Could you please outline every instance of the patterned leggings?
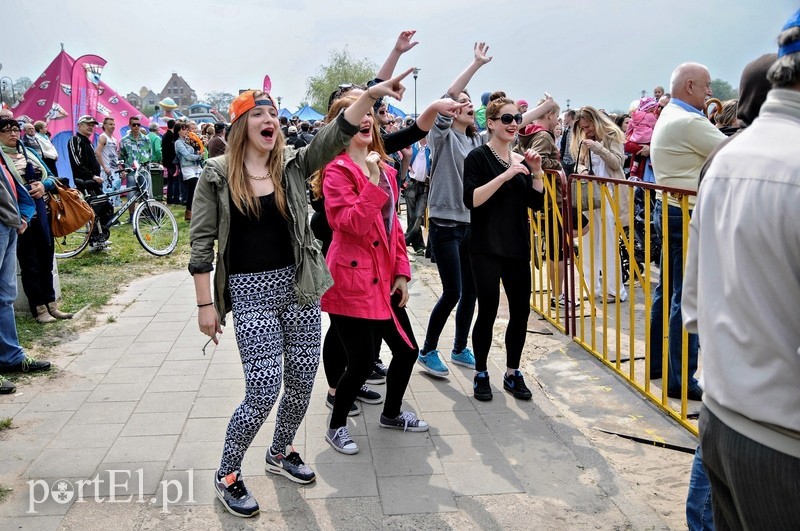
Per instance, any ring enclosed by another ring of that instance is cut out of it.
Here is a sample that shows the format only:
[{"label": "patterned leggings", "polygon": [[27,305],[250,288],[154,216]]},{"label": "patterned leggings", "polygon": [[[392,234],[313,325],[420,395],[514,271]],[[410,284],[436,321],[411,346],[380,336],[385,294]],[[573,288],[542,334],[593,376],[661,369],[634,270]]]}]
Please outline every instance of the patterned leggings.
[{"label": "patterned leggings", "polygon": [[219,473],[225,475],[240,469],[244,454],[267,418],[278,397],[283,377],[284,391],[279,404],[272,446],[273,452],[285,452],[286,446],[292,444],[296,432],[306,413],[320,357],[321,329],[321,316],[319,303],[299,306],[293,288],[294,266],[260,273],[230,275],[229,281],[235,333],[244,371],[246,387],[245,398],[233,414],[228,425]]}]

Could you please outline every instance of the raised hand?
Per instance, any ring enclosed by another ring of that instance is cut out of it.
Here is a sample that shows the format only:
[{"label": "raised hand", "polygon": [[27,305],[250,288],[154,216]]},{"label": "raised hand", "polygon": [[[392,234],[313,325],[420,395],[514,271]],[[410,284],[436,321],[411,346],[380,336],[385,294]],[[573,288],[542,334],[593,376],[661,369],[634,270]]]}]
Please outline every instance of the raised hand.
[{"label": "raised hand", "polygon": [[376,99],[382,97],[389,96],[401,101],[406,88],[401,82],[405,78],[413,71],[413,67],[403,73],[389,80],[379,83],[368,88],[368,94],[371,98]]},{"label": "raised hand", "polygon": [[410,50],[420,42],[411,40],[415,34],[417,30],[405,30],[407,31],[402,31],[398,37],[394,47],[395,51],[401,54],[406,52]]},{"label": "raised hand", "polygon": [[459,110],[468,106],[471,103],[467,101],[463,102],[459,102],[449,98],[442,98],[433,102],[430,106],[432,108],[438,113],[444,116],[454,117]]},{"label": "raised hand", "polygon": [[489,47],[485,42],[477,42],[474,46],[474,57],[475,61],[481,65],[485,64],[491,61],[493,57],[487,55]]}]

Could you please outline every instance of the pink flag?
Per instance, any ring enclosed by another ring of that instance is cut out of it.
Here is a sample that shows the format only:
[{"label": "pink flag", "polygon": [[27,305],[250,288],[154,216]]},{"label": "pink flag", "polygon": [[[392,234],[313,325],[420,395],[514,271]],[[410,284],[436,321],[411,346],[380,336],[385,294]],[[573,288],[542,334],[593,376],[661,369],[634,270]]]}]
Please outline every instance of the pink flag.
[{"label": "pink flag", "polygon": [[81,115],[89,114],[97,119],[98,115],[98,97],[100,89],[100,79],[103,68],[106,64],[106,60],[96,55],[84,55],[75,60],[72,70],[71,89],[71,99],[73,126],[75,131],[77,122]]},{"label": "pink flag", "polygon": [[263,82],[263,92],[268,93],[272,92],[271,91],[272,85],[269,75],[265,75]]}]

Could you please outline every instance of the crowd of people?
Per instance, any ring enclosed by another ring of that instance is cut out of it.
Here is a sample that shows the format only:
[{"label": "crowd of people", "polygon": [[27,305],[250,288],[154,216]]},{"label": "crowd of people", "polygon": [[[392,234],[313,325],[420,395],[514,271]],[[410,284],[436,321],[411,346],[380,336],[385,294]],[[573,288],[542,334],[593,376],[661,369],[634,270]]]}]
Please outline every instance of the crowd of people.
[{"label": "crowd of people", "polygon": [[[410,432],[428,431],[427,421],[400,407],[414,362],[435,377],[450,373],[438,349],[439,336],[455,307],[455,337],[448,361],[473,369],[475,400],[492,400],[488,361],[502,283],[508,302],[503,389],[522,401],[532,397],[519,366],[524,343],[531,285],[528,209],[540,210],[544,203],[543,169],[645,181],[696,192],[702,167],[713,150],[740,125],[737,100],[722,102],[713,121],[704,116],[706,101],[712,95],[710,73],[703,64],[683,63],[672,72],[669,94],[660,85],[626,114],[610,115],[589,105],[563,112],[548,94],[534,108],[499,91],[483,95],[477,109],[465,87],[477,70],[492,61],[483,42],[475,45],[473,60],[438,99],[413,121],[392,120],[382,97],[402,97],[404,75],[391,77],[399,56],[414,47],[413,32],[403,32],[377,77],[363,86],[344,86],[331,95],[328,115],[319,128],[281,124],[271,95],[259,92],[242,93],[231,106],[232,119],[247,122],[228,141],[238,149],[210,162],[200,176],[191,233],[192,258],[201,330],[215,340],[230,309],[247,381],[245,398],[231,418],[216,483],[218,497],[233,515],[251,516],[260,510],[241,473],[241,458],[272,407],[280,399],[274,439],[265,457],[267,470],[299,483],[314,482],[315,474],[291,444],[308,405],[313,379],[321,357],[329,386],[325,403],[333,410],[323,436],[336,451],[350,455],[360,450],[348,431],[347,417],[361,413],[357,402],[384,403],[378,425]],[[669,274],[661,277],[651,309],[651,359],[658,361],[664,335],[669,346],[668,368],[652,362],[649,377],[656,380],[669,370],[667,395],[678,398],[685,386],[689,400],[700,400],[704,391],[696,378],[698,336],[690,336],[688,382],[682,382],[681,347],[683,227],[669,195],[657,199],[652,220],[665,244],[661,259],[670,261]],[[715,448],[712,474],[706,475],[699,448],[686,511],[690,529],[709,528],[713,498],[715,520],[730,523],[745,518],[730,499],[730,489],[742,489],[724,469],[731,456]],[[613,209],[593,209],[594,225],[608,230],[581,234],[579,248],[595,252],[594,271],[583,261],[583,275],[595,297],[610,305],[629,297],[613,266],[600,271],[600,256],[617,254]],[[435,261],[443,287],[419,347],[406,310],[412,259],[421,254]],[[575,305],[563,290],[564,258],[557,248],[550,248],[552,305]],[[259,227],[268,241],[256,256],[242,251]],[[406,196],[407,227],[404,235],[398,216],[400,195]],[[769,416],[791,438],[800,426]],[[661,330],[663,298],[669,298],[669,330]],[[388,369],[378,358],[384,340],[392,354]],[[590,222],[577,208],[567,213],[579,227]],[[306,187],[315,211],[309,224],[304,214]],[[331,326],[322,340],[320,311],[329,313]],[[427,242],[419,226],[426,209],[429,225]],[[386,383],[385,398],[366,384]],[[788,104],[797,96],[780,94]],[[218,207],[221,201],[230,205],[230,212]],[[660,225],[666,216],[670,231]],[[779,462],[798,464],[784,456]]]},{"label": "crowd of people", "polygon": [[[712,121],[703,112],[712,93],[710,71],[701,63],[682,63],[671,74],[668,93],[659,85],[626,113],[613,115],[591,106],[564,110],[546,93],[534,107],[501,91],[483,93],[476,108],[466,87],[476,72],[491,61],[486,43],[476,43],[470,63],[416,119],[392,118],[384,98],[402,99],[406,73],[393,74],[399,58],[417,45],[413,31],[402,32],[376,77],[364,85],[342,85],[331,95],[326,120],[314,123],[278,118],[278,107],[270,93],[250,90],[237,95],[230,107],[230,122],[203,125],[170,120],[166,135],[145,134],[135,116],[121,142],[114,141],[114,120],[106,118],[97,146],[91,144],[97,120],[82,116],[69,151],[76,186],[90,195],[120,188],[119,167],[161,161],[166,169],[168,203],[185,204],[191,243],[189,270],[195,282],[199,329],[216,343],[230,312],[244,370],[246,394],[230,418],[214,488],[229,513],[248,518],[260,508],[241,471],[243,456],[277,402],[274,437],[265,457],[266,470],[305,485],[317,477],[291,444],[307,410],[320,359],[329,385],[325,403],[332,411],[328,425],[318,429],[335,451],[351,456],[360,450],[347,428],[347,417],[361,413],[358,403],[383,404],[378,426],[408,432],[427,432],[428,423],[401,405],[415,363],[435,378],[450,374],[438,341],[455,308],[455,335],[448,361],[473,370],[473,397],[481,402],[493,399],[488,363],[502,286],[508,301],[503,389],[521,401],[533,397],[519,368],[530,310],[531,276],[528,209],[541,210],[545,203],[544,170],[640,181],[696,192],[688,197],[691,239],[684,277],[684,210],[672,194],[658,194],[651,220],[663,245],[660,277],[650,309],[650,380],[667,377],[667,396],[705,401],[687,508],[690,529],[749,527],[770,503],[776,527],[800,526],[798,510],[778,511],[776,502],[799,494],[795,476],[800,469],[797,334],[789,308],[797,288],[796,227],[784,221],[797,190],[796,134],[800,131],[800,11],[782,30],[779,54],[761,58],[743,73],[740,99],[721,102]],[[18,255],[32,312],[40,323],[71,316],[58,311],[44,267],[54,254],[40,199],[53,185],[54,156],[38,124],[26,124],[22,143],[17,121],[0,119],[3,178],[0,325],[3,370],[44,370],[50,365],[24,356],[14,332],[7,264]],[[554,204],[579,227],[598,229],[570,234],[580,242],[582,275],[594,298],[611,305],[629,298],[620,271],[608,257],[617,254],[617,222],[624,223],[611,207],[568,211],[558,186]],[[433,259],[441,279],[442,292],[429,317],[423,344],[419,346],[407,312],[412,260],[423,255]],[[548,271],[553,307],[578,305],[564,291],[564,253],[550,240]],[[780,266],[782,283],[773,284],[762,274],[753,288],[741,276],[741,264],[756,272],[763,257]],[[758,470],[761,464],[781,467],[780,481],[769,483]],[[684,321],[688,331],[688,381],[683,382],[682,343]],[[704,339],[704,384],[696,379],[701,335]],[[753,464],[732,466],[742,451],[755,458]],[[378,357],[384,341],[392,354],[388,366]],[[399,221],[401,195],[406,199],[406,230]],[[330,328],[322,338],[322,311],[330,316]],[[421,226],[426,210],[429,224],[426,242]],[[668,347],[668,367],[661,366],[663,344]],[[609,187],[603,198],[623,193],[621,188]],[[367,386],[385,384],[385,397]],[[736,315],[748,308],[746,324]],[[553,241],[566,237],[561,225]]]}]

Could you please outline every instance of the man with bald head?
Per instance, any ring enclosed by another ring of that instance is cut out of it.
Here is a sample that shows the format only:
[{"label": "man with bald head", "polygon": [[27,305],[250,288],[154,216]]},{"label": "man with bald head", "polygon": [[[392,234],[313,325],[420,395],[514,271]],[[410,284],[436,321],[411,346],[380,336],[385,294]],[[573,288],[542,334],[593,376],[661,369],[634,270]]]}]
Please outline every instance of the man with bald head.
[{"label": "man with bald head", "polygon": [[[725,137],[705,116],[703,111],[705,100],[712,96],[711,77],[707,68],[699,63],[683,63],[673,71],[670,82],[671,101],[662,110],[653,132],[650,153],[656,184],[667,187],[697,191],[700,172],[707,157]],[[661,275],[652,299],[650,330],[650,378],[655,379],[662,377],[663,340],[666,332],[668,340],[667,395],[672,398],[680,398],[682,385],[682,335],[683,331],[681,306],[683,273],[684,225],[683,214],[679,201],[673,196],[668,197],[659,195],[653,215],[662,238]],[[698,335],[688,334],[688,370],[687,395],[689,400],[701,400],[702,390],[694,376],[698,363]],[[669,297],[669,310],[668,329],[663,328],[664,297]],[[694,208],[696,196],[688,196],[690,210]],[[668,218],[664,226],[664,212]],[[666,262],[668,274],[664,275]]]}]

